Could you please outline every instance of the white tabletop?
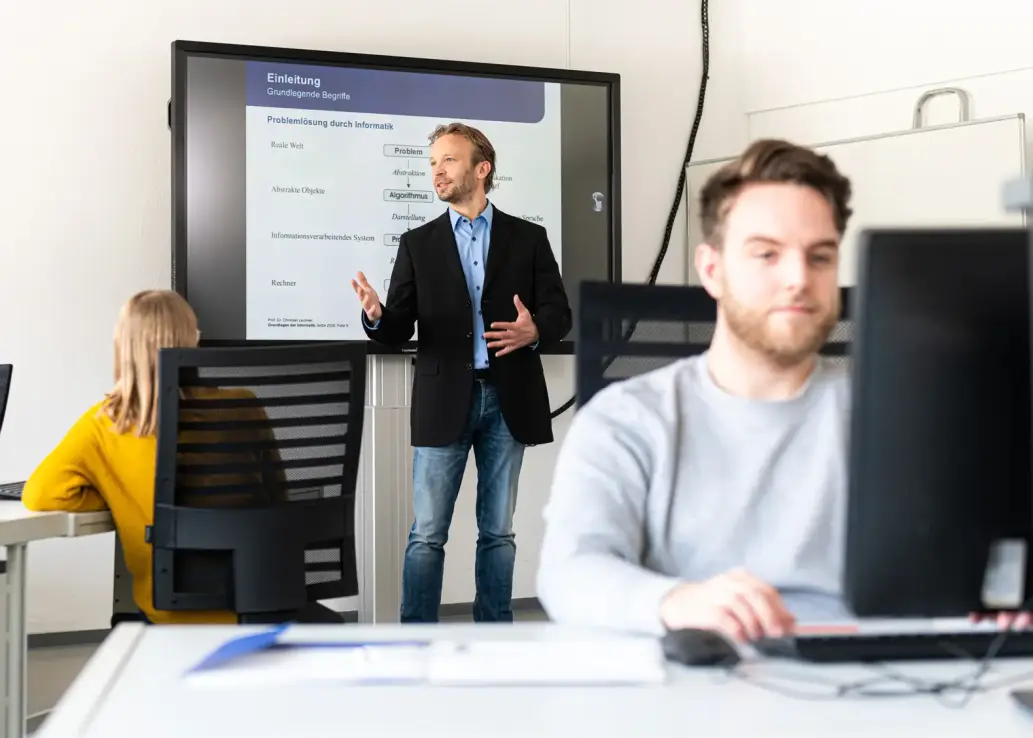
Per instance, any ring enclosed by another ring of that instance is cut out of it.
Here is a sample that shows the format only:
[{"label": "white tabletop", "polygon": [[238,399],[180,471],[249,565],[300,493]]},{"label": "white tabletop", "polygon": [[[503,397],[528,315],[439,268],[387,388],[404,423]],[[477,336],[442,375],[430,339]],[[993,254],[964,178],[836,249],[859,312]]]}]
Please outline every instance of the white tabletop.
[{"label": "white tabletop", "polygon": [[51,512],[36,512],[28,510],[20,501],[10,500],[1,500],[0,505],[0,546],[60,537],[75,537],[109,532],[115,530],[111,515],[108,511],[77,513],[59,511]]},{"label": "white tabletop", "polygon": [[[1033,735],[1033,716],[1016,706],[1007,693],[1027,675],[1033,687],[1033,660],[1005,660],[994,666],[986,682],[1013,679],[1007,686],[973,697],[964,708],[951,707],[930,696],[875,698],[802,699],[771,692],[753,682],[760,679],[817,694],[831,694],[815,680],[826,679],[832,684],[881,676],[874,668],[855,666],[815,667],[785,662],[757,662],[743,667],[748,680],[730,678],[712,670],[671,667],[669,684],[657,687],[532,688],[356,686],[321,684],[203,688],[185,682],[183,673],[218,645],[246,631],[232,626],[152,627],[123,624],[110,636],[37,734],[37,738],[138,738],[143,726],[149,738],[323,737],[349,735],[420,738],[590,736],[594,737],[781,736],[828,738],[843,736],[914,737],[927,731],[939,738],[985,735],[1003,738]],[[406,626],[405,637],[434,635],[450,638],[571,638],[585,633],[548,624],[521,624],[514,626]],[[326,638],[398,638],[400,626],[301,626],[306,632]],[[894,669],[913,678],[952,680],[971,674],[973,665],[957,662],[898,665]]]}]

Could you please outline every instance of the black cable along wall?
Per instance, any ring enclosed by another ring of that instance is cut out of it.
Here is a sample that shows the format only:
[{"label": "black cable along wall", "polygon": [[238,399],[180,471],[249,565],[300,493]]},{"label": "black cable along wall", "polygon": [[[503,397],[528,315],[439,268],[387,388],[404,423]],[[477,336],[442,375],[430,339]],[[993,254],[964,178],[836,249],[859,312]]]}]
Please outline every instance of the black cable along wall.
[{"label": "black cable along wall", "polygon": [[[680,167],[674,200],[668,216],[662,244],[647,281],[650,285],[655,284],[668,250],[679,208],[681,204],[686,182],[686,168],[690,162],[703,113],[709,72],[709,33],[708,0],[701,0],[702,71],[697,106],[685,155]],[[575,403],[576,396],[571,398],[551,414],[551,418],[555,418],[570,409]],[[621,340],[629,341],[633,335],[636,327],[633,322]]]}]

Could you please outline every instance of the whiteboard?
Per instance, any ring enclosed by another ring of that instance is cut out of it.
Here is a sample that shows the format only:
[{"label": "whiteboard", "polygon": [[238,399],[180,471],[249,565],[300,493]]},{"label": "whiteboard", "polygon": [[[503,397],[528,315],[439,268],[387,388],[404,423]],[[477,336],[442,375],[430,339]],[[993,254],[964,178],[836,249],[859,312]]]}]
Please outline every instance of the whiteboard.
[{"label": "whiteboard", "polygon": [[[1024,215],[1004,212],[1003,190],[1006,183],[1025,175],[1025,142],[1024,115],[1018,115],[913,129],[868,137],[851,139],[811,146],[830,157],[853,184],[852,215],[843,241],[840,274],[840,285],[851,286],[856,282],[857,235],[863,229],[881,227],[1023,226]],[[708,177],[731,158],[689,164],[685,170],[688,206],[686,283],[700,284],[693,265],[695,248],[702,240],[698,211],[698,197]]]}]

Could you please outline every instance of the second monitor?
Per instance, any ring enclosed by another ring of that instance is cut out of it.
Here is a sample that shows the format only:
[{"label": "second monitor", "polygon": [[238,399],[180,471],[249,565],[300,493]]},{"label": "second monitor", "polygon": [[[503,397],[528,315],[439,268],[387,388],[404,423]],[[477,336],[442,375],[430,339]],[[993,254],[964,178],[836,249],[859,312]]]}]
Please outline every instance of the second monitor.
[{"label": "second monitor", "polygon": [[1017,608],[1032,592],[1027,555],[1033,524],[1031,505],[1031,450],[1029,232],[1021,229],[983,229],[975,230],[880,230],[863,233],[856,294],[849,485],[849,518],[845,570],[846,597],[857,617],[947,617],[980,610]]}]

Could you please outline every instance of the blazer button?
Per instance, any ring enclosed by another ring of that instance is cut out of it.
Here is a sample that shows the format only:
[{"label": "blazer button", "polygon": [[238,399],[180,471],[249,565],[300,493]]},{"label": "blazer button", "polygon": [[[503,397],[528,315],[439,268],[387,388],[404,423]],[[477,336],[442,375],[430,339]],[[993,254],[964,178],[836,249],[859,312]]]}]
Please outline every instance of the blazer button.
[{"label": "blazer button", "polygon": [[465,368],[467,369],[465,370],[472,371],[473,369],[473,364],[471,363],[467,363]]},{"label": "blazer button", "polygon": [[466,307],[470,307],[472,306],[472,302],[468,300],[465,304]]},{"label": "blazer button", "polygon": [[472,331],[470,332],[468,332],[466,337],[469,339],[472,338],[473,334]]}]

